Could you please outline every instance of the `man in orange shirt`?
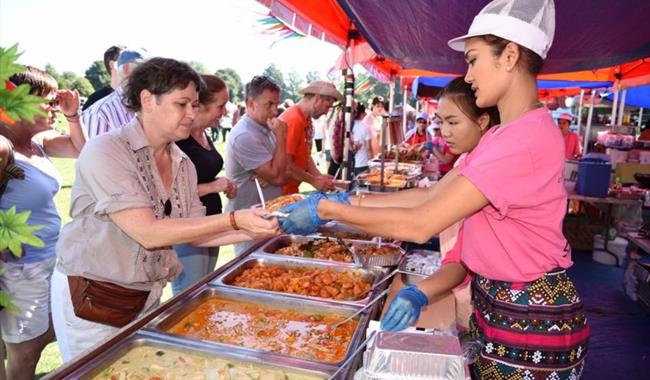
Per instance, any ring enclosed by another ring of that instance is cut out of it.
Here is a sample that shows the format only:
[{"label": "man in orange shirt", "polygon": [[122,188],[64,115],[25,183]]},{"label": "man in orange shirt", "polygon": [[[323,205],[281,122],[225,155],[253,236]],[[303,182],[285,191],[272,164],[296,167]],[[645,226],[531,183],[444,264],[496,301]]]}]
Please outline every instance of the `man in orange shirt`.
[{"label": "man in orange shirt", "polygon": [[333,189],[333,177],[321,174],[311,156],[311,148],[314,134],[312,120],[326,114],[336,100],[342,101],[343,97],[333,84],[325,81],[314,81],[307,87],[299,92],[303,97],[299,102],[282,113],[279,118],[288,125],[286,149],[288,156],[288,162],[292,177],[285,184],[283,188],[284,194],[298,193],[298,189],[301,182],[308,182],[318,190],[324,191]]}]

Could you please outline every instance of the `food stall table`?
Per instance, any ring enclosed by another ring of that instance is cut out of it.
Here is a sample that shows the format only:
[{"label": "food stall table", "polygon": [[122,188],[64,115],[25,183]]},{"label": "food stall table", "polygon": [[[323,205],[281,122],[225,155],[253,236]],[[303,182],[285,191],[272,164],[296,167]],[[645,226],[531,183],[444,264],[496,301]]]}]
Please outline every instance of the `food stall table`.
[{"label": "food stall table", "polygon": [[609,239],[607,235],[612,225],[612,213],[614,205],[621,206],[636,206],[641,207],[643,201],[632,199],[622,199],[608,196],[603,198],[587,196],[574,193],[570,193],[568,196],[568,200],[574,200],[594,204],[605,204],[604,219],[604,232],[603,236],[604,244],[604,251],[615,258],[617,266],[620,266],[620,259],[614,252],[610,251],[608,245]]}]

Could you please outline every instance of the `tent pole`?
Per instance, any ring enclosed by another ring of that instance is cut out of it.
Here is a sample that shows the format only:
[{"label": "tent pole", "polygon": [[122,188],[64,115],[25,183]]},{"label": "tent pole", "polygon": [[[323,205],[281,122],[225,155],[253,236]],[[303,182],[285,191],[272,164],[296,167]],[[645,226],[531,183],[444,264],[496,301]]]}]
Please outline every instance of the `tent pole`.
[{"label": "tent pole", "polygon": [[592,89],[591,94],[589,108],[587,120],[586,127],[585,135],[583,143],[583,157],[586,153],[587,155],[587,150],[589,142],[591,131],[591,127],[593,115],[594,105],[594,100],[596,91]]},{"label": "tent pole", "polygon": [[621,94],[621,98],[619,102],[619,107],[617,117],[618,115],[617,125],[622,125],[624,113],[624,109],[626,97],[627,89],[623,89]]},{"label": "tent pole", "polygon": [[610,125],[615,125],[616,121],[616,115],[618,102],[619,90],[620,82],[617,80],[614,86],[615,91],[614,92],[613,100],[612,109],[610,120]]},{"label": "tent pole", "polygon": [[643,112],[644,108],[642,107],[640,107],[639,112],[639,114],[637,126],[640,127],[641,127],[642,121]]},{"label": "tent pole", "polygon": [[577,115],[577,121],[578,133],[580,133],[581,129],[581,118],[583,106],[583,100],[585,92],[584,88],[583,90],[582,88],[580,91],[580,97]]},{"label": "tent pole", "polygon": [[392,135],[392,131],[390,127],[390,118],[394,109],[395,97],[395,88],[396,76],[392,74],[391,75],[389,86],[389,107],[388,111],[389,119],[389,130],[391,131],[389,136],[391,139],[390,143],[397,144],[395,141],[392,141],[393,136]]},{"label": "tent pole", "polygon": [[345,79],[344,90],[345,101],[344,112],[344,135],[343,146],[344,144],[343,153],[343,159],[341,163],[342,177],[345,180],[350,180],[350,167],[349,163],[350,153],[350,135],[352,127],[352,113],[354,90],[354,74],[351,69],[343,69],[343,75]]},{"label": "tent pole", "polygon": [[[407,136],[406,135],[407,121],[407,87],[408,86],[404,85],[403,100],[403,104],[402,111],[403,115],[402,116],[402,127],[403,137]],[[402,79],[403,81],[403,77],[401,77]],[[399,83],[402,84],[402,82]]]}]

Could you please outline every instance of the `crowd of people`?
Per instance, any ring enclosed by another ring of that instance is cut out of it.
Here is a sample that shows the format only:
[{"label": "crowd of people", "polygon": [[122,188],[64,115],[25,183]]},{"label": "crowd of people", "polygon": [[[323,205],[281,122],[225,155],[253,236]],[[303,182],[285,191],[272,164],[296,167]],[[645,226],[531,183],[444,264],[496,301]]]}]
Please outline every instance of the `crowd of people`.
[{"label": "crowd of people", "polygon": [[[28,223],[45,226],[35,233],[46,243],[43,247],[24,246],[22,258],[8,257],[1,264],[0,288],[10,291],[22,313],[0,312],[0,328],[8,349],[9,379],[31,379],[43,348],[55,335],[64,362],[68,362],[159,304],[163,287],[169,282],[177,295],[214,269],[221,244],[235,244],[236,255],[244,252],[254,241],[283,233],[308,234],[328,220],[338,220],[371,233],[405,241],[424,242],[439,234],[445,259],[440,270],[419,285],[401,289],[381,323],[386,330],[400,330],[414,323],[428,301],[452,289],[466,298],[466,326],[486,343],[473,370],[476,378],[546,378],[555,372],[557,378],[579,378],[590,335],[580,299],[565,271],[571,264],[570,249],[561,232],[561,221],[566,211],[566,195],[561,178],[565,158],[578,158],[580,143],[567,129],[572,115],[560,115],[559,128],[539,101],[535,80],[553,40],[555,19],[552,0],[532,0],[539,15],[532,21],[518,19],[519,1],[496,0],[481,11],[465,36],[449,41],[449,47],[464,53],[469,71],[442,89],[436,113],[420,112],[404,138],[406,144],[420,147],[438,162],[442,179],[433,187],[380,196],[330,192],[343,162],[345,139],[342,95],[332,83],[318,80],[306,85],[295,104],[280,99],[280,86],[267,76],[254,76],[245,86],[245,106],[230,104],[226,83],[215,75],[200,75],[187,64],[171,58],[149,57],[145,50],[112,45],[103,58],[112,82],[91,96],[82,111],[77,91],[58,90],[55,79],[33,66],[9,79],[15,84],[30,83],[31,94],[43,98],[42,115],[12,124],[0,123],[0,154],[11,152],[26,179],[10,180],[0,199],[0,206],[32,211]],[[355,174],[368,170],[370,159],[379,153],[382,124],[389,106],[379,95],[366,104],[355,104],[349,141]],[[72,220],[62,228],[53,200],[61,183],[49,157],[77,158],[69,212]],[[318,190],[304,200],[283,208],[290,216],[280,221],[254,206],[262,201],[297,192],[303,182]],[[50,131],[59,111],[71,125],[68,135]],[[224,157],[215,149],[216,127],[227,147]],[[330,162],[326,169],[312,155],[313,144]],[[496,28],[494,20],[502,20],[505,28]],[[527,318],[534,313],[537,324]]]}]

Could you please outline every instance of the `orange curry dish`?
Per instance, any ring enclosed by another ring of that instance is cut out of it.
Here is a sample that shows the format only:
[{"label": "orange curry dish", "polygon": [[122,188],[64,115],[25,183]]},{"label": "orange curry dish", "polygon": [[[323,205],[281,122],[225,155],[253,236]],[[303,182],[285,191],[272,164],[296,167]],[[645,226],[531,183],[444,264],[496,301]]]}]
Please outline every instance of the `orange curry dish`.
[{"label": "orange curry dish", "polygon": [[207,340],[324,362],[335,363],[342,361],[345,357],[349,343],[359,322],[355,319],[332,330],[331,326],[345,319],[345,316],[330,314],[321,314],[269,308],[256,304],[210,297],[167,331],[174,334]]},{"label": "orange curry dish", "polygon": [[340,272],[329,269],[302,267],[288,268],[270,265],[266,266],[256,265],[245,270],[235,278],[231,285],[249,288],[287,293],[338,300],[359,300],[366,297],[371,287],[371,282],[357,272],[346,270]]}]

